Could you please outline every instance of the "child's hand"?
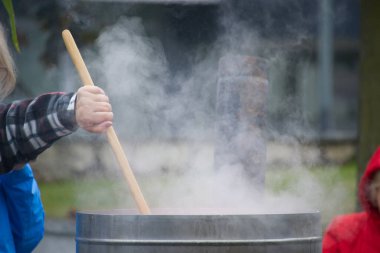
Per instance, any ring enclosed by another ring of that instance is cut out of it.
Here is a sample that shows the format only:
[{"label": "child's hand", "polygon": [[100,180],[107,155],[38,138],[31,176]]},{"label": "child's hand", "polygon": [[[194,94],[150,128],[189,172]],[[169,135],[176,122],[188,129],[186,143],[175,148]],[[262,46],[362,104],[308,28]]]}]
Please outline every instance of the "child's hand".
[{"label": "child's hand", "polygon": [[85,86],[78,89],[77,94],[75,109],[76,119],[78,126],[90,132],[97,133],[101,133],[111,126],[113,118],[112,108],[107,97],[102,89],[96,86]]}]

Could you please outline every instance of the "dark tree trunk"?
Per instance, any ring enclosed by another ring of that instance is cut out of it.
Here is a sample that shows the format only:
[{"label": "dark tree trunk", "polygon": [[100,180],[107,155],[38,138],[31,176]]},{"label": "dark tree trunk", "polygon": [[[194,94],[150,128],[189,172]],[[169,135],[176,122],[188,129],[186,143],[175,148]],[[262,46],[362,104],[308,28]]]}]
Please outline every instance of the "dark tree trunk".
[{"label": "dark tree trunk", "polygon": [[358,174],[358,180],[359,180],[365,169],[367,163],[371,155],[380,144],[380,14],[380,1],[376,0],[361,0],[361,66],[360,70],[361,74],[360,80],[359,111],[359,136],[358,159],[358,165],[359,169]]}]

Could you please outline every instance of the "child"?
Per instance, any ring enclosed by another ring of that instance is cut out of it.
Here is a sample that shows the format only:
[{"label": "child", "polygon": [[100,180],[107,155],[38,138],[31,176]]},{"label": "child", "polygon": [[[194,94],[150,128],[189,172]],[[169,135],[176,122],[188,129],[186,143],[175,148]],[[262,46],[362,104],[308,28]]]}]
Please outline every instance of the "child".
[{"label": "child", "polygon": [[[112,125],[113,114],[108,98],[100,87],[82,87],[75,93],[63,93],[63,92],[44,94],[33,99],[18,101],[8,104],[0,104],[0,252],[16,253],[24,253],[31,252],[42,238],[43,234],[43,219],[44,215],[38,187],[34,179],[31,168],[27,163],[34,159],[54,142],[62,137],[70,134],[80,127],[90,132],[97,133],[103,132]],[[3,29],[0,24],[0,97],[4,97],[10,93],[14,87],[16,78],[13,62],[8,49]]]},{"label": "child", "polygon": [[361,179],[359,187],[359,195],[364,212],[341,215],[335,218],[328,227],[325,233],[323,241],[323,253],[376,253],[380,252],[380,148],[378,148],[370,160],[368,164],[365,172]]}]

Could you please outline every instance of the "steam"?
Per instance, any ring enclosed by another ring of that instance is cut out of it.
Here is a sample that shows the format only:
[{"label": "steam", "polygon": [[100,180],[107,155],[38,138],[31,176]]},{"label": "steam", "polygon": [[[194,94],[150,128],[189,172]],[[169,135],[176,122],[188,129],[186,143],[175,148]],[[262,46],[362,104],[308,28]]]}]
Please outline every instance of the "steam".
[{"label": "steam", "polygon": [[[201,48],[190,60],[191,70],[173,73],[170,68],[165,51],[159,39],[148,36],[140,19],[123,17],[114,25],[103,30],[96,42],[97,55],[87,53],[92,71],[111,99],[115,116],[114,127],[123,140],[133,168],[140,178],[146,179],[148,183],[140,182],[149,203],[153,207],[190,209],[195,208],[216,208],[240,210],[253,213],[311,211],[318,210],[324,205],[326,196],[333,198],[342,194],[339,187],[329,194],[324,190],[306,168],[317,162],[315,157],[305,163],[299,140],[295,137],[285,134],[298,129],[303,123],[289,124],[283,133],[279,133],[271,122],[268,126],[268,135],[283,148],[279,150],[269,144],[268,158],[279,157],[273,174],[286,168],[293,168],[299,176],[289,189],[276,193],[267,191],[264,197],[246,177],[242,170],[234,168],[216,172],[214,168],[215,111],[218,62],[221,56],[231,53],[242,52],[253,55],[261,55],[265,46],[261,35],[240,21],[234,22],[235,17],[227,16],[221,21],[226,31],[206,50]],[[267,51],[266,57],[270,65],[275,66],[287,55],[286,51]],[[291,122],[299,121],[300,115],[293,112]],[[297,41],[301,41],[309,35],[301,32]],[[271,72],[275,73],[278,69],[271,69],[269,75],[269,85],[274,85],[271,81]],[[289,117],[288,111],[284,110],[282,117]],[[288,108],[284,101],[281,107]],[[280,157],[287,152],[288,156]]]},{"label": "steam", "polygon": [[[170,76],[169,69],[164,50],[159,40],[146,36],[141,20],[137,18],[121,18],[118,23],[106,30],[99,36],[97,43],[99,54],[92,66],[100,74],[98,79],[107,85],[106,89],[113,102],[116,116],[116,125],[119,124],[120,134],[125,136],[129,139],[139,140],[153,138],[174,138],[188,135],[194,137],[199,134],[198,128],[205,128],[205,123],[209,129],[212,122],[213,100],[211,96],[215,96],[210,90],[215,81],[215,73],[211,76],[207,75],[210,70],[209,58],[206,62],[199,61],[193,71],[193,77],[188,78],[182,75]],[[173,85],[180,88],[172,94],[168,94],[168,89],[172,89]]]}]

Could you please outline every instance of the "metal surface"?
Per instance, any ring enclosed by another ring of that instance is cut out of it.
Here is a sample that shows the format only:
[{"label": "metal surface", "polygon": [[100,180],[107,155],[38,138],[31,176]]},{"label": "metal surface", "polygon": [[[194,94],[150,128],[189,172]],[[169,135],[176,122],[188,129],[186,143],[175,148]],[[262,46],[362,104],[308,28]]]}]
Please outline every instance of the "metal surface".
[{"label": "metal surface", "polygon": [[267,253],[271,252],[292,253],[309,253],[320,252],[321,233],[319,213],[275,214],[260,214],[254,215],[248,214],[234,215],[230,214],[224,215],[145,215],[128,214],[123,211],[106,211],[102,212],[77,212],[76,249],[78,253],[116,252],[164,253],[191,253],[228,253],[237,252],[241,253],[250,252]]}]

